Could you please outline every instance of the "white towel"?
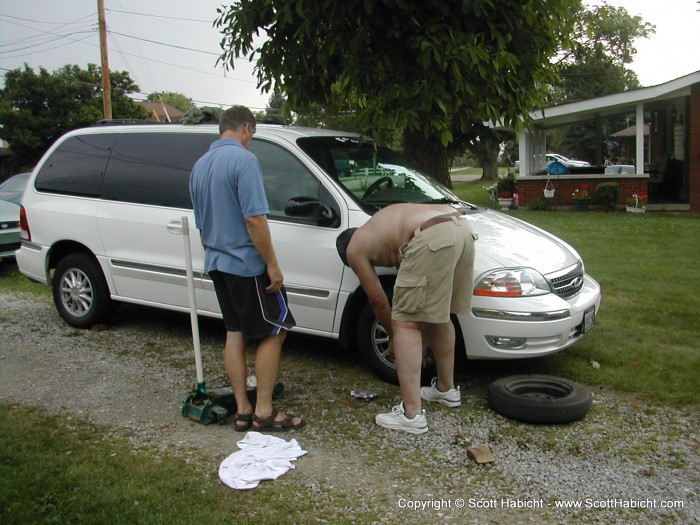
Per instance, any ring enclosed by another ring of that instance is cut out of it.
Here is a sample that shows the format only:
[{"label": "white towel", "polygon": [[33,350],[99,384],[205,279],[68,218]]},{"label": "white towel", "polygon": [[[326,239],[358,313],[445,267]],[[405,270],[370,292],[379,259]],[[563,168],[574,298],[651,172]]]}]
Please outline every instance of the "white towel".
[{"label": "white towel", "polygon": [[219,468],[219,476],[222,482],[232,488],[241,490],[256,488],[260,481],[276,479],[294,467],[293,461],[306,453],[299,445],[295,438],[289,441],[276,437],[250,431],[237,445],[241,450],[235,452],[228,456],[221,464]]}]

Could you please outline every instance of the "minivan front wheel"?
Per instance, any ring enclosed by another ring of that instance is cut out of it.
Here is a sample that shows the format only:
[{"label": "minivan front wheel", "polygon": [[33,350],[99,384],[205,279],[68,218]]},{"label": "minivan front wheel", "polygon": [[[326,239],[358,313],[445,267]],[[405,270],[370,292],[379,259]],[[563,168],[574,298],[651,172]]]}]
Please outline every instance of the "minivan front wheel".
[{"label": "minivan front wheel", "polygon": [[397,384],[398,378],[393,355],[389,354],[389,338],[387,332],[377,320],[370,306],[366,303],[363,307],[358,318],[357,331],[357,344],[361,355],[364,361],[369,367],[373,371],[384,380]]},{"label": "minivan front wheel", "polygon": [[112,312],[113,306],[108,287],[98,263],[93,257],[82,253],[76,253],[65,257],[57,264],[52,283],[52,287],[54,302],[62,318],[70,325],[77,328],[89,328],[94,325],[105,322]]}]

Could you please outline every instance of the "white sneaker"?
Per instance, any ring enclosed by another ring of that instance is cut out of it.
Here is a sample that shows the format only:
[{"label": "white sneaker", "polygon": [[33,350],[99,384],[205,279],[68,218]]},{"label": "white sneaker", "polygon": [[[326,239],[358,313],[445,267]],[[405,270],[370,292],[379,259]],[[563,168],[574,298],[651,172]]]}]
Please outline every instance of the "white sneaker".
[{"label": "white sneaker", "polygon": [[388,429],[402,430],[414,434],[421,434],[428,431],[427,419],[425,415],[425,410],[423,410],[412,419],[406,418],[403,402],[398,405],[394,406],[391,412],[379,414],[375,417],[375,421],[378,425]]},{"label": "white sneaker", "polygon": [[431,387],[421,387],[420,392],[422,399],[432,402],[436,402],[448,407],[457,407],[461,405],[461,401],[460,388],[458,387],[442,392],[436,387],[437,377],[432,379]]}]

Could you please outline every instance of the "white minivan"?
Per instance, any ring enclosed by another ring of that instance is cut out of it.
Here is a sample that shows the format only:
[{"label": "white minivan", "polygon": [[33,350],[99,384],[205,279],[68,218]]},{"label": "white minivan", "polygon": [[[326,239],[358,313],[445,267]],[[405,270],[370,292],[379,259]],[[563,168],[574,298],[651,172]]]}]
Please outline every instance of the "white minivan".
[{"label": "white minivan", "polygon": [[[250,147],[261,163],[270,210],[268,217],[275,249],[284,274],[291,309],[298,324],[294,331],[340,340],[346,348],[358,347],[370,368],[389,381],[397,379],[392,357],[387,353],[387,334],[377,322],[354,273],[342,264],[335,247],[336,237],[347,228],[360,226],[376,211],[395,202],[448,203],[467,217],[478,235],[471,314],[452,317],[458,334],[458,351],[473,359],[508,359],[540,356],[558,352],[574,343],[593,327],[601,300],[601,286],[586,273],[582,259],[569,244],[542,230],[510,216],[463,202],[448,189],[415,169],[401,156],[355,133],[259,124]],[[84,328],[107,321],[115,303],[126,302],[185,312],[189,309],[182,230],[182,216],[194,225],[188,182],[192,165],[218,137],[217,125],[117,124],[78,129],[63,136],[48,150],[32,174],[23,197],[21,213],[21,247],[15,255],[21,272],[32,280],[51,285],[56,307],[67,324]],[[198,314],[221,317],[211,279],[203,271],[203,252],[197,230],[190,231]],[[377,270],[388,291],[392,290],[395,270],[383,267]]]}]

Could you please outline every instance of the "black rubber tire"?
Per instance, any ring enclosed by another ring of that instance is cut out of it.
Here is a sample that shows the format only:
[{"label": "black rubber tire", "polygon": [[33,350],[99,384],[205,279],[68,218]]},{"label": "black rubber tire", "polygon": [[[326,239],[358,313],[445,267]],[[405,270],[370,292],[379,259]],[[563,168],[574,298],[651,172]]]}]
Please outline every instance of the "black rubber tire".
[{"label": "black rubber tire", "polygon": [[110,293],[102,271],[97,261],[91,255],[84,253],[73,253],[61,259],[57,265],[52,281],[52,291],[55,304],[62,318],[70,325],[77,328],[89,328],[94,325],[106,322],[113,312],[114,304],[110,297]]},{"label": "black rubber tire", "polygon": [[498,413],[512,419],[534,423],[543,423],[547,424],[572,422],[583,418],[588,412],[592,403],[592,396],[589,390],[574,382],[558,377],[543,375],[517,375],[501,378],[491,383],[487,390],[487,400],[490,407]]},{"label": "black rubber tire", "polygon": [[363,307],[358,319],[356,338],[357,338],[357,345],[364,361],[372,371],[384,380],[398,385],[398,378],[393,358],[393,356],[388,355],[388,335],[384,329],[378,322],[370,306],[367,302]]}]

